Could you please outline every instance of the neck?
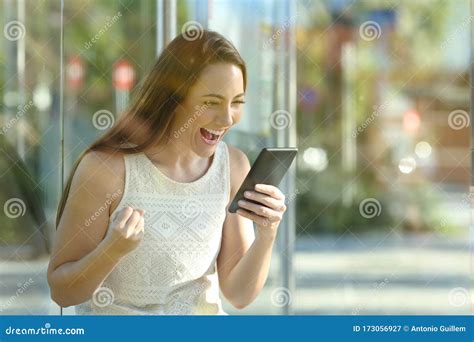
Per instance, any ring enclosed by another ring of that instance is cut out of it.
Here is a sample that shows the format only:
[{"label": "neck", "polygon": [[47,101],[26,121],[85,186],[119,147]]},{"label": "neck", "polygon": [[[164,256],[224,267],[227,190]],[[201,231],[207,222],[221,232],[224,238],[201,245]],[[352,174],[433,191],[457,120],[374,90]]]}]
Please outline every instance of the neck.
[{"label": "neck", "polygon": [[153,147],[145,151],[145,154],[154,162],[167,168],[191,169],[204,163],[208,163],[209,158],[204,158],[194,153],[191,149],[187,147],[178,139],[173,140],[172,137],[168,143]]}]

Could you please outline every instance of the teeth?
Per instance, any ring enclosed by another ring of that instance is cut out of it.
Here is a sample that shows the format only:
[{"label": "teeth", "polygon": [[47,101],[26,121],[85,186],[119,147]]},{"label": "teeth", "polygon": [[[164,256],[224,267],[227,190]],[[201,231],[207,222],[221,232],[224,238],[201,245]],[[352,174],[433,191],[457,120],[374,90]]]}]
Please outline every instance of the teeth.
[{"label": "teeth", "polygon": [[220,135],[224,133],[224,130],[219,131],[215,130],[210,130],[212,129],[203,128],[207,131],[215,135]]}]

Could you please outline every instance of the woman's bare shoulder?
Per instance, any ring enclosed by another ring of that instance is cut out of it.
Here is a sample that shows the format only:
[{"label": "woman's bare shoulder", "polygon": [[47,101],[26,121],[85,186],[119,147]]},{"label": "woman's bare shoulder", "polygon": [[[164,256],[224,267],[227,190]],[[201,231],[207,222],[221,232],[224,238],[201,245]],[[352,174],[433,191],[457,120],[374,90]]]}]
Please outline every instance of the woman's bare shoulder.
[{"label": "woman's bare shoulder", "polygon": [[[95,248],[105,236],[111,211],[121,198],[124,181],[124,170],[123,155],[94,151],[86,153],[81,159],[76,170],[73,175],[71,185],[60,221],[58,225],[52,260],[50,264],[51,270],[68,261],[78,260]],[[120,197],[112,196],[117,190]],[[67,244],[68,248],[61,248]]]},{"label": "woman's bare shoulder", "polygon": [[113,174],[121,174],[125,171],[123,159],[124,153],[117,151],[117,152],[93,151],[88,151],[84,156],[79,165],[78,169],[86,170],[90,171],[101,172],[108,175]]},{"label": "woman's bare shoulder", "polygon": [[[125,181],[125,166],[122,152],[117,152],[89,151],[84,156],[80,162],[74,175],[71,186],[71,191],[73,192],[81,187],[91,194],[96,194],[98,198],[102,198],[104,194],[110,196],[114,194],[122,194]],[[119,203],[121,196],[113,196],[114,200],[111,206],[111,212],[115,209],[115,205]]]}]

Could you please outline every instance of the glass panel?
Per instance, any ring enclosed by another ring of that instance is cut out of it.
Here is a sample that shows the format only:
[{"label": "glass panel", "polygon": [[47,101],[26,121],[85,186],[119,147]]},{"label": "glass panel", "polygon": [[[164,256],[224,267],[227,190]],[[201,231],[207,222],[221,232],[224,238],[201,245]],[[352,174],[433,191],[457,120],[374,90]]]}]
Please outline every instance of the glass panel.
[{"label": "glass panel", "polygon": [[[284,6],[285,2],[257,1],[244,0],[239,2],[231,1],[210,1],[208,15],[209,29],[217,31],[232,41],[246,62],[248,77],[248,87],[246,93],[246,104],[241,121],[226,136],[226,141],[230,144],[242,149],[247,155],[252,164],[263,147],[277,146],[275,123],[272,119],[272,113],[281,102],[275,96],[282,90],[277,87],[283,83],[281,79],[284,66],[278,61],[282,56],[278,50],[278,42],[289,36],[287,28],[284,24],[293,24],[288,9]],[[281,256],[283,251],[289,250],[282,240],[274,249],[269,276],[264,288],[254,302],[243,310],[236,310],[229,303],[225,303],[225,310],[231,314],[281,314],[283,307],[291,296],[289,289],[283,287]],[[286,119],[291,120],[290,114],[285,111],[283,115]],[[280,227],[280,233],[286,228]],[[278,29],[282,30],[275,36]]]},{"label": "glass panel", "polygon": [[[299,153],[296,183],[296,292],[280,292],[282,284],[282,258],[288,246],[280,244],[274,250],[269,278],[263,291],[251,306],[239,312],[226,303],[224,309],[231,314],[281,314],[281,303],[290,297],[296,314],[470,314],[469,205],[473,195],[468,193],[470,178],[470,56],[469,33],[472,23],[470,1],[311,1],[299,0],[294,16],[278,1],[178,1],[178,33],[186,22],[198,18],[233,41],[249,65],[249,89],[243,121],[227,137],[227,141],[245,151],[252,162],[262,147],[275,145],[282,132],[275,129],[271,114],[289,94],[282,76],[283,58],[276,42],[289,36],[288,25],[297,24],[298,112],[289,118],[297,128]],[[51,300],[46,275],[63,167],[65,176],[82,150],[114,123],[127,104],[133,88],[156,61],[156,0],[67,1],[64,10],[64,60],[60,60],[60,1],[25,1],[5,0],[0,3],[2,38],[0,42],[0,208],[0,314],[59,314],[59,309]],[[60,63],[64,63],[64,133],[60,126]],[[60,157],[61,137],[64,137],[64,161]]]},{"label": "glass panel", "polygon": [[[66,175],[80,153],[96,138],[103,134],[106,129],[112,126],[128,103],[133,86],[144,76],[154,63],[156,59],[156,1],[151,0],[145,1],[129,0],[127,1],[109,1],[93,2],[81,1],[67,2],[65,8],[65,32],[64,36],[66,77],[65,84],[65,155]],[[114,82],[114,76],[119,77]]]},{"label": "glass panel", "polygon": [[46,273],[49,257],[49,243],[53,230],[60,183],[59,134],[58,118],[59,114],[60,28],[60,1],[37,2],[8,0],[0,2],[0,17],[3,36],[0,40],[0,174],[0,205],[2,209],[0,215],[0,314],[41,314],[58,313],[50,299]]},{"label": "glass panel", "polygon": [[[65,150],[64,154],[65,176],[69,175],[70,170],[80,153],[97,138],[112,126],[125,109],[130,99],[132,90],[139,80],[143,79],[156,60],[156,1],[152,0],[143,1],[129,0],[125,1],[103,1],[97,2],[79,1],[65,2],[64,62],[66,73],[64,97],[64,120],[65,124],[64,135]],[[74,306],[63,310],[64,314],[74,314]]]},{"label": "glass panel", "polygon": [[353,1],[298,2],[298,76],[299,95],[298,128],[300,153],[298,183],[302,190],[297,203],[297,251],[295,263],[297,277],[296,312],[306,314],[470,314],[469,282],[470,278],[468,194],[469,181],[470,59],[469,31],[471,24],[469,1],[430,1],[422,2],[402,1]]}]

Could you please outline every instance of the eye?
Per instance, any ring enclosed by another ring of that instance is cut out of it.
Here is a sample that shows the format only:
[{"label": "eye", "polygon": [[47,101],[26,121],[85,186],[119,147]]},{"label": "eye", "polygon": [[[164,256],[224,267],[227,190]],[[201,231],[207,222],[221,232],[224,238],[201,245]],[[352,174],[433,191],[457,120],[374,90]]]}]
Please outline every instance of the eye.
[{"label": "eye", "polygon": [[237,100],[239,101],[235,101],[231,104],[241,105],[239,104],[243,104],[246,102],[242,100]]},{"label": "eye", "polygon": [[207,100],[209,101],[204,101],[204,105],[208,106],[212,106],[219,105],[219,102],[213,101]]}]

